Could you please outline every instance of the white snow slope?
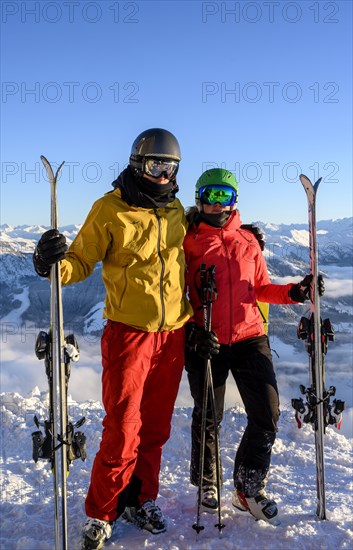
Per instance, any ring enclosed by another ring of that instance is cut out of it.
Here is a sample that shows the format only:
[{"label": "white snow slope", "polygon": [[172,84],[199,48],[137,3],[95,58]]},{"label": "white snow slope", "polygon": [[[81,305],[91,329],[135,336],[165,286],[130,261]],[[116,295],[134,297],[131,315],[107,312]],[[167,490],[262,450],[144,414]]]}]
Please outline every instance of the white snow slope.
[{"label": "white snow slope", "polygon": [[[201,520],[205,529],[198,534],[192,528],[196,515],[196,489],[189,484],[190,424],[191,408],[175,408],[171,438],[165,447],[160,478],[160,493],[158,502],[168,519],[168,531],[159,535],[153,535],[118,521],[113,536],[106,545],[106,549],[133,550],[137,549],[170,550],[271,550],[294,549],[298,550],[353,549],[352,500],[352,442],[334,428],[328,428],[325,438],[326,466],[326,490],[328,518],[325,522],[315,516],[316,503],[314,435],[309,425],[298,431],[292,415],[283,414],[280,421],[278,437],[274,447],[268,490],[276,499],[280,507],[281,525],[276,527],[261,521],[257,522],[247,513],[238,512],[231,507],[232,474],[234,455],[246,422],[244,411],[240,409],[227,409],[221,433],[221,448],[224,476],[224,486],[222,494],[222,517],[226,526],[221,535],[215,527],[217,517],[203,514]],[[7,550],[54,550],[52,474],[46,461],[34,464],[31,458],[31,433],[34,429],[33,416],[35,412],[45,419],[48,394],[35,389],[26,399],[15,393],[2,393],[2,433],[1,530],[0,547]],[[73,464],[68,481],[69,550],[79,550],[81,526],[84,520],[84,501],[88,486],[92,462],[99,445],[103,413],[100,402],[77,403],[70,400],[70,415],[74,421],[85,415],[87,420],[84,430],[87,437],[87,462],[77,461]]]}]

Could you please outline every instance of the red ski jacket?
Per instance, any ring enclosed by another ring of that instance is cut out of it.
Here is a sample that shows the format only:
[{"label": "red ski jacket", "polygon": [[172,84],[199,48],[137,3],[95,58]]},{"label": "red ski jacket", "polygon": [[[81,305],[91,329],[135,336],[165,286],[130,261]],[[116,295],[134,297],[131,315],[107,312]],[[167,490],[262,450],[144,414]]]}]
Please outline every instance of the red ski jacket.
[{"label": "red ski jacket", "polygon": [[287,293],[294,283],[283,285],[271,284],[266,263],[256,238],[249,230],[241,229],[241,222],[239,213],[236,209],[222,228],[215,228],[203,222],[191,225],[184,240],[184,246],[187,269],[186,274],[186,284],[190,302],[194,311],[194,321],[203,327],[204,322],[203,311],[196,287],[200,285],[200,279],[198,273],[201,263],[206,263],[206,268],[215,264],[215,279],[218,296],[213,304],[211,329],[216,333],[221,344],[231,344],[252,337],[264,335],[263,321],[255,300],[276,304],[295,304]]}]

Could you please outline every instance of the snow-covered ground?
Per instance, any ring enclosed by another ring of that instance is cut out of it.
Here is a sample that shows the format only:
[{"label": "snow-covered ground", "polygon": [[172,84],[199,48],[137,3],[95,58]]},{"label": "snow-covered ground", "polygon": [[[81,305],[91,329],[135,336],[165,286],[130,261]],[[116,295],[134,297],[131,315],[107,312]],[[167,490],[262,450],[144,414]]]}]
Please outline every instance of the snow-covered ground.
[{"label": "snow-covered ground", "polygon": [[[221,538],[215,528],[216,517],[203,515],[202,522],[205,528],[198,536],[192,528],[196,515],[196,489],[189,484],[188,475],[190,447],[191,399],[187,379],[184,373],[176,405],[171,438],[165,447],[161,475],[159,503],[168,519],[168,531],[158,536],[151,535],[119,522],[107,549],[134,550],[145,548],[157,550],[230,550],[260,549],[279,550],[325,550],[353,548],[353,478],[352,465],[353,415],[352,344],[351,302],[353,278],[351,265],[331,265],[324,266],[325,294],[342,320],[337,328],[336,342],[329,348],[326,365],[326,385],[337,386],[337,398],[347,401],[341,433],[330,426],[325,437],[328,521],[319,521],[315,514],[316,505],[314,435],[309,425],[297,430],[290,399],[299,396],[299,384],[309,385],[308,357],[303,343],[300,353],[294,345],[296,338],[296,324],[284,325],[285,338],[280,339],[270,335],[281,400],[281,414],[278,438],[274,447],[273,462],[268,488],[279,503],[282,523],[276,528],[235,511],[231,505],[232,473],[235,451],[245,425],[245,416],[235,383],[230,377],[227,383],[225,419],[221,433],[221,444],[224,475],[224,487],[222,495],[224,529]],[[0,547],[9,550],[50,550],[54,549],[52,478],[48,464],[43,462],[35,465],[31,458],[31,432],[35,430],[33,419],[35,413],[46,418],[47,385],[43,362],[36,359],[34,349],[38,326],[46,330],[47,319],[38,319],[45,326],[26,325],[21,318],[30,305],[28,287],[21,283],[15,293],[16,305],[1,321],[1,381],[2,393],[1,467]],[[79,550],[80,529],[84,518],[84,499],[87,491],[93,459],[99,445],[103,413],[100,402],[101,390],[101,362],[99,337],[90,329],[100,327],[102,303],[93,304],[86,317],[84,335],[79,337],[81,360],[72,366],[70,382],[70,415],[75,421],[84,415],[88,419],[84,429],[87,436],[88,456],[86,463],[76,461],[68,478],[69,550]],[[11,228],[3,226],[3,252],[14,252],[3,264],[3,275],[6,280],[34,275],[31,263],[13,261],[31,252],[44,227],[27,227]],[[275,248],[267,248],[266,254],[286,259],[293,246],[301,258],[300,246],[307,246],[307,231],[302,228],[272,226],[279,234]],[[319,231],[322,245],[334,258],[341,259],[351,245],[351,229],[347,228],[347,220],[341,220],[342,232],[333,244],[325,223]],[[64,232],[70,240],[77,232],[78,226],[68,226]],[[277,282],[286,283],[286,277],[280,277]],[[41,388],[27,394],[35,386]]]},{"label": "snow-covered ground", "polygon": [[[171,438],[165,447],[160,479],[160,493],[158,501],[168,520],[168,531],[157,536],[118,521],[111,541],[107,543],[106,548],[125,550],[149,549],[160,550],[233,550],[255,549],[284,550],[353,549],[353,515],[352,494],[353,484],[351,440],[330,427],[325,437],[326,465],[326,490],[328,517],[326,521],[319,520],[315,514],[316,506],[314,436],[310,426],[305,426],[301,431],[285,414],[281,417],[278,437],[274,447],[271,474],[267,489],[276,499],[280,507],[281,525],[276,527],[254,520],[246,513],[237,512],[231,505],[232,473],[235,450],[245,426],[245,412],[239,407],[226,410],[221,436],[221,448],[224,476],[224,487],[222,495],[222,517],[226,526],[221,535],[215,527],[216,517],[202,513],[201,523],[206,528],[197,535],[192,526],[196,517],[196,489],[190,485],[188,476],[190,445],[190,408],[182,407],[175,409]],[[43,462],[34,463],[31,458],[31,433],[34,429],[33,416],[36,412],[43,420],[46,416],[47,394],[36,389],[26,398],[14,393],[2,393],[2,431],[1,532],[0,547],[9,550],[54,550],[52,478],[48,464]],[[87,438],[87,462],[75,461],[68,480],[69,550],[80,550],[80,527],[84,519],[84,500],[88,485],[92,462],[99,445],[103,413],[100,402],[90,401],[79,403],[70,400],[70,415],[76,420],[85,415],[87,419],[84,429]]]}]

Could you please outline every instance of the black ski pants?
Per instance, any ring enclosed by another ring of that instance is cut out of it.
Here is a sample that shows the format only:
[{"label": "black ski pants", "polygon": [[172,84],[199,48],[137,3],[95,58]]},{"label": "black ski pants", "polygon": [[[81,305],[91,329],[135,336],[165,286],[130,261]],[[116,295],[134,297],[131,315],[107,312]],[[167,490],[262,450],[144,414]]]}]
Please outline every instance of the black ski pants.
[{"label": "black ski pants", "polygon": [[[244,404],[248,422],[236,454],[234,468],[234,486],[245,491],[245,484],[252,480],[244,478],[251,476],[258,484],[260,490],[264,485],[270,464],[272,447],[275,440],[279,415],[279,401],[277,383],[272,361],[272,357],[267,336],[251,338],[231,345],[221,345],[219,354],[211,360],[217,418],[219,429],[223,417],[224,401],[227,378],[230,370],[233,376]],[[200,442],[205,366],[205,361],[194,352],[186,351],[186,368],[191,392],[194,402],[191,433],[192,441],[190,475],[192,484],[199,485],[199,468]],[[203,485],[216,484],[216,462],[214,429],[210,404],[208,398],[205,445]]]}]

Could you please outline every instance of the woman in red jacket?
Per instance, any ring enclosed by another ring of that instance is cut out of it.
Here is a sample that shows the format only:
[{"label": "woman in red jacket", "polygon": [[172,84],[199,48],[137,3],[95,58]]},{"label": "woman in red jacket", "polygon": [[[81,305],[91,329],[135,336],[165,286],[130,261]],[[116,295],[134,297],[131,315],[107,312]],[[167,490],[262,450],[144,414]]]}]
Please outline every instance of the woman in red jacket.
[{"label": "woman in red jacket", "polygon": [[[212,169],[203,173],[196,184],[196,208],[191,209],[188,216],[190,225],[184,241],[184,246],[187,268],[187,284],[190,301],[194,311],[193,322],[187,324],[186,368],[194,404],[192,427],[191,481],[196,486],[199,482],[199,471],[200,439],[205,358],[212,358],[211,362],[218,423],[222,422],[226,381],[230,370],[233,375],[245,407],[248,423],[235,456],[233,505],[271,523],[277,522],[278,509],[275,501],[266,496],[265,487],[270,464],[271,450],[275,440],[279,415],[279,402],[277,385],[268,338],[265,333],[262,319],[256,301],[281,304],[292,304],[304,301],[307,297],[311,278],[307,277],[299,284],[276,285],[271,283],[259,243],[254,233],[242,227],[239,212],[236,208],[238,196],[238,184],[232,173],[222,169]],[[202,487],[202,510],[217,513],[216,462],[213,425],[211,410],[208,403],[206,427],[206,438]],[[216,266],[215,276],[218,295],[213,305],[212,316],[212,332],[207,332],[203,327],[203,312],[197,288],[198,271],[201,263]]]}]

